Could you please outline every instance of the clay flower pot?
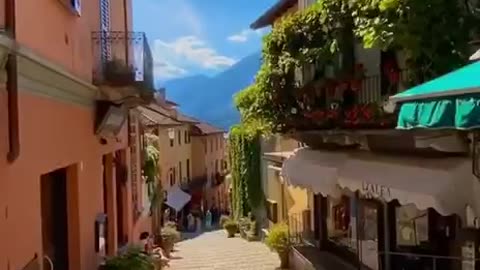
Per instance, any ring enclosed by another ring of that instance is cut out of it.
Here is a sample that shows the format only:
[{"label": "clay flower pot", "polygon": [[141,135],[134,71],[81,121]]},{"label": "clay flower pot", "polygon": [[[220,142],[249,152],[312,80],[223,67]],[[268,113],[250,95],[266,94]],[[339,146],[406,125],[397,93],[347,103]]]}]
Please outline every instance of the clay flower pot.
[{"label": "clay flower pot", "polygon": [[283,251],[285,252],[280,252],[278,253],[280,260],[280,268],[283,269],[288,269],[289,267],[289,252],[287,251]]}]

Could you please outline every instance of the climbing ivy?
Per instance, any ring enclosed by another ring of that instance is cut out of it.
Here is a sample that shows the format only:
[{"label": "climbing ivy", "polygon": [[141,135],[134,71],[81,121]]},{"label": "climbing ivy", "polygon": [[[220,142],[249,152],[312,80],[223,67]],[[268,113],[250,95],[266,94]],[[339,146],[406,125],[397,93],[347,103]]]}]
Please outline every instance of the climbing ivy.
[{"label": "climbing ivy", "polygon": [[[467,0],[463,1],[441,0],[319,0],[305,10],[284,16],[263,40],[263,63],[255,79],[255,83],[237,94],[234,99],[244,123],[256,122],[265,130],[272,132],[283,131],[288,123],[298,111],[297,96],[303,86],[299,82],[296,73],[307,65],[333,62],[340,52],[352,51],[351,47],[355,40],[362,40],[365,47],[375,47],[385,50],[400,50],[404,52],[410,80],[417,82],[424,81],[454,69],[465,63],[469,53],[468,42],[477,35],[480,24],[475,11],[479,9]],[[349,57],[344,55],[343,61]]]},{"label": "climbing ivy", "polygon": [[250,129],[246,126],[241,124],[231,128],[229,136],[229,155],[231,167],[232,185],[232,207],[234,219],[238,219],[247,215],[252,210],[257,209],[261,204],[263,198],[263,194],[261,184],[260,155],[260,132]]},{"label": "climbing ivy", "polygon": [[161,183],[160,179],[161,173],[159,165],[159,159],[160,155],[158,143],[158,137],[155,135],[150,133],[146,133],[145,138],[146,146],[144,150],[145,152],[145,158],[143,166],[143,175],[145,178],[148,190],[149,199],[151,203],[151,211],[160,206],[163,201],[163,195]]}]

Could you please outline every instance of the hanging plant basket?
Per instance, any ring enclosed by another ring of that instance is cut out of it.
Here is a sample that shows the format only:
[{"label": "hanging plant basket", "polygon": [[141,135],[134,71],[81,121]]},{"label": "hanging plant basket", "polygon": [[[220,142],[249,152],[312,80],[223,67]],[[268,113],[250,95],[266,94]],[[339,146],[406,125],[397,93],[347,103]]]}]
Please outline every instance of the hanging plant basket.
[{"label": "hanging plant basket", "polygon": [[119,60],[112,60],[104,63],[104,81],[108,84],[112,86],[126,86],[131,85],[135,83],[135,75],[134,68],[127,65],[123,61]]}]

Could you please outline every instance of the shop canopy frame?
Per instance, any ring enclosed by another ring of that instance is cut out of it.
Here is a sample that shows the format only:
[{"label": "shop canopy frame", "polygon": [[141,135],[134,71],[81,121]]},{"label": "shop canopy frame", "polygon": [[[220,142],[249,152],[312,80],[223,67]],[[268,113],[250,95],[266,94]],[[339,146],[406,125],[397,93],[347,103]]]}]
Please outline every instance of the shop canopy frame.
[{"label": "shop canopy frame", "polygon": [[480,128],[480,62],[475,62],[459,69],[390,97],[391,101],[400,105],[399,114],[397,124],[397,129],[443,129],[470,130]]}]

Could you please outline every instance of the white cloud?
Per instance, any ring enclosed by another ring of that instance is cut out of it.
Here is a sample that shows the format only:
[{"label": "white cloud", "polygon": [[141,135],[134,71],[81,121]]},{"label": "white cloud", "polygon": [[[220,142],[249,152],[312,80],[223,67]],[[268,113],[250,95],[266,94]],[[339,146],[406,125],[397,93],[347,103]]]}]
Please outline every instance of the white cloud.
[{"label": "white cloud", "polygon": [[214,49],[208,46],[206,42],[194,36],[185,36],[177,39],[172,42],[167,42],[160,40],[155,40],[154,52],[154,56],[157,59],[167,59],[167,62],[174,63],[178,66],[186,67],[187,66],[199,67],[205,69],[219,69],[231,66],[237,61],[234,59],[220,54]]},{"label": "white cloud", "polygon": [[155,78],[162,80],[170,79],[184,76],[188,73],[187,70],[186,70],[171,63],[166,61],[157,61],[157,59],[154,63],[154,72]]},{"label": "white cloud", "polygon": [[261,29],[256,30],[246,29],[245,29],[240,32],[236,34],[227,37],[227,40],[231,42],[241,43],[245,43],[251,36],[263,36],[261,35],[265,34],[265,30]]}]

